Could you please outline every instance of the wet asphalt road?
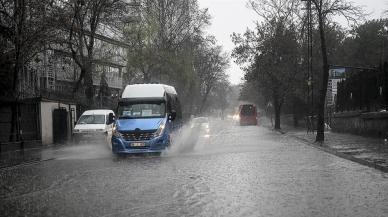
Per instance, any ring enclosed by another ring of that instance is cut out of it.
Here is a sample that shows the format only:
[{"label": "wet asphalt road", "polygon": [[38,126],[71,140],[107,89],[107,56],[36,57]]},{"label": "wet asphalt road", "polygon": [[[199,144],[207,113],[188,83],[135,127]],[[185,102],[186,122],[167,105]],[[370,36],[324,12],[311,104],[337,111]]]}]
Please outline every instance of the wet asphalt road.
[{"label": "wet asphalt road", "polygon": [[[40,163],[0,170],[0,216],[7,216],[293,216],[297,217],[302,216],[388,216],[388,174],[334,156],[262,127],[251,126],[241,127],[228,122],[211,123],[210,137],[201,138],[195,146],[177,145],[165,156],[133,156],[118,158],[112,155],[106,146],[102,145],[87,144],[65,147],[50,153],[56,159]],[[178,137],[175,143],[182,143]]]}]

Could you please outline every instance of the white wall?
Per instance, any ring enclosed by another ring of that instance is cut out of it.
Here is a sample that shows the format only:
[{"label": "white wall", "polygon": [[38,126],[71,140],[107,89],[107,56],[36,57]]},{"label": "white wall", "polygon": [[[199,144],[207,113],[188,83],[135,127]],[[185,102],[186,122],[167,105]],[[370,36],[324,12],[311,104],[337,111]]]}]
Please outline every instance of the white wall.
[{"label": "white wall", "polygon": [[[41,132],[42,144],[47,145],[48,145],[53,143],[53,113],[54,109],[56,109],[62,107],[66,109],[69,113],[69,104],[66,104],[54,102],[41,102],[41,111],[40,109],[41,115]],[[71,136],[71,130],[73,127],[70,120],[68,120],[68,132],[67,134],[69,139]],[[76,106],[74,105],[70,105],[70,107],[74,109],[76,112]],[[75,111],[73,114],[74,114],[76,118],[76,114]],[[69,115],[68,113],[68,117],[69,119]]]}]

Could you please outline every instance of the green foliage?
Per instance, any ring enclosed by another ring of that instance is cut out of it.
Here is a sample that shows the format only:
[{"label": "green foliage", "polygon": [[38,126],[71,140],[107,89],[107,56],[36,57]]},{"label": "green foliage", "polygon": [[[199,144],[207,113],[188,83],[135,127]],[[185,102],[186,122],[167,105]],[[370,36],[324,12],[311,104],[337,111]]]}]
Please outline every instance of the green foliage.
[{"label": "green foliage", "polygon": [[226,79],[225,70],[228,65],[229,60],[226,54],[222,52],[221,47],[215,45],[214,37],[206,37],[202,29],[210,23],[210,17],[206,10],[201,10],[196,0],[171,1],[161,0],[153,1],[150,0],[142,2],[139,10],[140,21],[129,26],[125,31],[126,42],[132,46],[128,53],[128,62],[127,73],[137,81],[144,82],[155,82],[166,83],[175,86],[180,94],[183,101],[182,105],[188,105],[190,112],[199,113],[216,105],[212,103],[207,103],[209,95],[214,95],[215,87],[229,85],[224,82]]},{"label": "green foliage", "polygon": [[381,19],[379,20],[371,20],[364,23],[352,29],[350,33],[343,43],[344,56],[347,58],[344,61],[344,62],[351,65],[366,66],[372,67],[377,65],[381,62],[384,57],[386,58],[388,53],[385,49],[388,47],[388,34],[384,28],[386,26],[388,26],[388,19]]},{"label": "green foliage", "polygon": [[[297,79],[301,77],[300,63],[300,45],[298,42],[298,34],[294,25],[289,23],[285,20],[280,19],[276,20],[274,19],[269,22],[264,22],[257,25],[256,33],[249,30],[243,36],[233,35],[233,40],[236,44],[236,48],[233,53],[233,56],[238,59],[240,63],[245,62],[250,63],[246,69],[245,80],[249,83],[247,88],[243,89],[243,93],[248,100],[250,95],[244,90],[255,90],[261,92],[254,98],[270,101],[274,101],[276,96],[279,105],[281,105],[286,97],[296,88]],[[256,95],[254,92],[252,95]],[[261,104],[267,104],[265,102]]]},{"label": "green foliage", "polygon": [[0,86],[2,90],[0,95],[15,99],[20,97],[20,90],[21,88],[19,82],[24,67],[31,61],[34,56],[44,48],[44,44],[51,39],[54,35],[52,20],[54,16],[52,8],[46,6],[51,4],[51,0],[24,0],[18,1],[0,0],[0,62],[1,66],[0,73]]}]

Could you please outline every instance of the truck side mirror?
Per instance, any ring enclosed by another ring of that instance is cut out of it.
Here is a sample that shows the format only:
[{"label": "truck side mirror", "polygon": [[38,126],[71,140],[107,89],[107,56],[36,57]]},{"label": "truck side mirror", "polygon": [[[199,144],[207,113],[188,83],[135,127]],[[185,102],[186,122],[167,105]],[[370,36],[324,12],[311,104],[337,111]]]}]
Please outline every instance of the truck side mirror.
[{"label": "truck side mirror", "polygon": [[176,118],[176,111],[174,110],[173,109],[169,115],[168,119],[172,121]]},{"label": "truck side mirror", "polygon": [[108,120],[107,124],[109,125],[113,123],[114,123],[115,118],[113,114],[114,113],[109,113]]}]

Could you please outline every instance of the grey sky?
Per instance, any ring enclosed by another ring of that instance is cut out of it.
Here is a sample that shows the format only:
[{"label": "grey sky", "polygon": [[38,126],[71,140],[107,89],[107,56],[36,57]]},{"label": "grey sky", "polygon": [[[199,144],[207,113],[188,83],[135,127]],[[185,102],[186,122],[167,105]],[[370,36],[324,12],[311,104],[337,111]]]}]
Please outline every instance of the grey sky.
[{"label": "grey sky", "polygon": [[[250,9],[246,7],[247,0],[199,0],[200,8],[208,8],[212,18],[212,25],[207,29],[208,33],[213,35],[218,39],[218,44],[222,45],[225,51],[231,53],[234,45],[231,41],[230,35],[234,32],[239,33],[244,33],[248,26],[251,30],[254,26],[254,21],[258,19],[258,16]],[[369,19],[383,17],[383,11],[388,9],[388,0],[351,0],[356,5],[364,5],[367,12],[372,13],[368,18]],[[243,73],[239,66],[232,61],[228,72],[231,83],[235,84],[240,83]]]}]

